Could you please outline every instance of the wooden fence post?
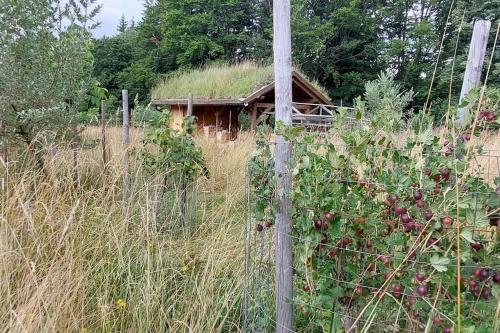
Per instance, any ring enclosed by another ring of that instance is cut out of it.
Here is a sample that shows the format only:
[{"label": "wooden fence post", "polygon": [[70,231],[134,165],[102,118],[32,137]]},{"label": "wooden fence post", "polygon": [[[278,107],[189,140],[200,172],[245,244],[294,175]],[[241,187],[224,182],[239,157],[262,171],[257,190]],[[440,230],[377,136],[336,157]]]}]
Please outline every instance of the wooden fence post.
[{"label": "wooden fence post", "polygon": [[128,90],[122,90],[123,115],[123,146],[125,151],[124,154],[123,165],[124,169],[123,190],[123,199],[127,203],[130,195],[130,172],[129,149],[130,142],[129,123],[129,109]]},{"label": "wooden fence post", "polygon": [[[293,276],[292,247],[290,235],[291,231],[291,220],[289,214],[291,179],[290,161],[292,148],[291,143],[282,136],[278,135],[276,139],[275,166],[276,192],[276,223],[277,229],[276,242],[276,321],[277,325],[276,332],[280,333],[291,332],[293,327]],[[291,32],[290,17],[291,13],[290,0],[274,0],[273,8],[274,36],[275,97],[276,123],[282,122],[287,127],[292,126],[292,69],[291,46]]]},{"label": "wooden fence post", "polygon": [[[481,75],[485,57],[491,23],[489,20],[477,20],[474,25],[472,37],[469,50],[467,64],[460,96],[460,104],[469,92],[475,87],[479,86],[481,81]],[[467,106],[458,110],[457,119],[457,124],[462,125],[467,116],[468,112],[470,106]]]},{"label": "wooden fence post", "polygon": [[6,125],[5,128],[3,122],[0,122],[0,128],[3,129],[4,134],[2,142],[3,145],[2,154],[3,155],[0,161],[3,168],[4,169],[1,181],[1,190],[3,193],[6,200],[7,200],[8,185],[9,173],[9,154],[7,140],[7,129]]},{"label": "wooden fence post", "polygon": [[100,106],[101,112],[101,135],[102,151],[103,169],[103,173],[106,173],[108,162],[107,150],[106,143],[106,124],[105,109],[105,105],[104,100],[101,100]]}]

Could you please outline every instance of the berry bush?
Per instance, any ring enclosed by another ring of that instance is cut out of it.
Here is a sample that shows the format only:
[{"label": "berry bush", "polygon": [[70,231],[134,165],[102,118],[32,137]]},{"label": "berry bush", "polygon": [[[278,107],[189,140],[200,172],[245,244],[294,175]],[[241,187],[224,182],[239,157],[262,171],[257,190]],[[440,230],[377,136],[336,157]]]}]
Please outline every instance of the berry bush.
[{"label": "berry bush", "polygon": [[[500,253],[498,245],[498,227],[500,211],[500,178],[491,171],[485,172],[479,163],[491,163],[493,157],[470,143],[470,132],[436,136],[430,128],[410,135],[402,142],[397,134],[371,127],[346,131],[338,130],[335,137],[314,134],[291,137],[294,147],[292,164],[291,215],[293,227],[294,284],[295,330],[302,332],[333,332],[346,331],[353,327],[366,332],[388,331],[433,332],[454,332],[459,325],[464,332],[493,332],[499,329],[498,305],[500,300]],[[249,165],[251,194],[254,201],[251,214],[254,237],[268,240],[273,228],[274,175],[272,166],[272,147],[262,140]],[[272,326],[273,310],[262,311],[270,318],[259,326],[263,331]]]}]

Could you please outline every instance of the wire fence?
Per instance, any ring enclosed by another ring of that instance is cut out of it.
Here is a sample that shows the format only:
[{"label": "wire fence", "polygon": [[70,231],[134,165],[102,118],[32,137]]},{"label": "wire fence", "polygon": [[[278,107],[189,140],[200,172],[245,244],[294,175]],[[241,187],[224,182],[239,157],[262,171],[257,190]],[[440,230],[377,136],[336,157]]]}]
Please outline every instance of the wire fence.
[{"label": "wire fence", "polygon": [[[294,142],[291,168],[292,188],[290,193],[292,225],[293,263],[293,282],[294,327],[289,332],[431,332],[456,327],[459,312],[462,326],[489,331],[496,330],[500,269],[498,239],[498,230],[500,210],[500,152],[467,147],[452,149],[445,143],[442,150],[417,145],[397,147],[372,144],[349,144],[328,136],[322,135]],[[275,198],[273,152],[275,143],[267,142],[260,147],[250,163],[247,180],[247,207],[244,310],[244,327],[247,332],[276,332],[275,301],[275,255],[276,231],[273,218]],[[393,194],[398,200],[391,202]]]}]

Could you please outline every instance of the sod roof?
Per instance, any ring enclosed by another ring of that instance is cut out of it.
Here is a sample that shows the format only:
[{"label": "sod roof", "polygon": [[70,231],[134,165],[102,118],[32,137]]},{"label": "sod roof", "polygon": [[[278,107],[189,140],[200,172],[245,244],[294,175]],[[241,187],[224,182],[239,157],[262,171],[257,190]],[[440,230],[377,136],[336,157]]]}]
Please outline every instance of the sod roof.
[{"label": "sod roof", "polygon": [[[178,73],[166,79],[155,87],[152,91],[152,100],[186,99],[189,93],[193,94],[194,99],[203,100],[230,99],[236,100],[246,98],[259,89],[274,82],[274,71],[273,66],[260,66],[249,62],[233,65],[213,65],[191,71]],[[314,82],[308,81],[322,94],[327,95],[323,89]]]}]

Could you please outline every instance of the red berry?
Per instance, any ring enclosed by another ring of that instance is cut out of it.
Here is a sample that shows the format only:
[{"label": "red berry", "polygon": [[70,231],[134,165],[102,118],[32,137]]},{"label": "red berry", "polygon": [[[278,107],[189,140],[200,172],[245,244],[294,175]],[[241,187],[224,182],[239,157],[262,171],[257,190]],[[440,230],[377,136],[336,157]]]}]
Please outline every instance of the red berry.
[{"label": "red berry", "polygon": [[470,141],[471,137],[471,134],[469,133],[465,133],[463,136],[464,140],[469,141]]},{"label": "red berry", "polygon": [[474,268],[473,274],[474,276],[479,278],[481,274],[481,268],[476,268],[475,270]]},{"label": "red berry", "polygon": [[439,171],[442,177],[444,178],[449,177],[450,173],[450,171],[449,170],[445,168],[441,168]]},{"label": "red berry", "polygon": [[307,283],[306,283],[303,288],[303,289],[305,292],[309,292],[311,290],[311,286]]},{"label": "red berry", "polygon": [[318,229],[322,229],[323,225],[323,222],[321,220],[317,220],[314,222],[314,226]]},{"label": "red berry", "polygon": [[500,284],[500,271],[497,271],[493,276],[492,280],[493,280],[494,283],[499,284]]},{"label": "red berry", "polygon": [[418,282],[422,282],[426,279],[425,275],[421,273],[417,273],[415,276],[415,278]]},{"label": "red berry", "polygon": [[433,216],[433,212],[431,210],[427,210],[424,214],[424,217],[426,221],[428,221],[432,220]]},{"label": "red berry", "polygon": [[422,209],[425,208],[425,202],[422,200],[417,200],[415,203],[415,204],[417,207]]},{"label": "red berry", "polygon": [[417,294],[420,296],[424,296],[427,294],[427,290],[428,292],[427,286],[423,285],[419,285],[416,290]]},{"label": "red berry", "polygon": [[261,224],[257,224],[256,227],[256,231],[258,232],[262,232],[264,228]]},{"label": "red berry", "polygon": [[413,195],[414,195],[414,199],[417,200],[421,200],[423,196],[421,191],[420,190],[416,190],[418,191],[415,191]]},{"label": "red berry", "polygon": [[334,248],[332,249],[328,252],[327,256],[331,258],[337,255],[338,254],[338,250]]},{"label": "red berry", "polygon": [[405,214],[402,214],[400,218],[401,220],[401,222],[406,223],[410,222],[411,220],[410,216],[407,213],[403,213]]},{"label": "red berry", "polygon": [[491,292],[490,288],[486,287],[485,286],[481,292],[481,297],[484,299],[488,299],[490,297],[491,293]]},{"label": "red berry", "polygon": [[399,284],[393,284],[392,287],[393,294],[396,298],[400,298],[403,291],[403,287]]},{"label": "red berry", "polygon": [[472,289],[476,287],[477,285],[478,287],[478,282],[474,280],[469,280],[468,283],[469,287]]},{"label": "red berry", "polygon": [[444,328],[443,333],[452,333],[452,329],[453,328],[448,327]]},{"label": "red berry", "polygon": [[496,118],[497,117],[495,112],[491,111],[490,114],[489,112],[487,116],[486,114],[486,120],[490,122],[493,122]]},{"label": "red berry", "polygon": [[390,194],[388,198],[388,201],[392,204],[394,205],[397,201],[398,200],[398,196],[395,194]]},{"label": "red berry", "polygon": [[357,295],[361,296],[363,293],[363,288],[359,286],[354,289],[356,290],[354,290]]},{"label": "red berry", "polygon": [[273,226],[272,222],[270,221],[266,221],[265,224],[266,227],[269,228]]},{"label": "red berry", "polygon": [[328,222],[332,222],[334,218],[334,214],[328,212],[324,214],[324,220]]},{"label": "red berry", "polygon": [[483,245],[481,243],[477,242],[475,243],[471,243],[470,245],[474,250],[479,251],[483,248]]},{"label": "red berry", "polygon": [[488,273],[487,269],[481,269],[479,273],[479,278],[482,280],[486,280],[489,276],[489,271]]},{"label": "red berry", "polygon": [[440,325],[441,324],[443,320],[438,316],[435,316],[433,319],[433,323],[437,325]]},{"label": "red berry", "polygon": [[441,187],[440,186],[436,186],[433,191],[433,192],[435,195],[439,195],[442,191]]},{"label": "red berry", "polygon": [[416,297],[414,296],[410,296],[408,299],[409,306],[410,305],[414,305],[416,302]]},{"label": "red berry", "polygon": [[400,207],[396,206],[394,209],[394,211],[397,215],[401,215],[407,212],[407,209],[405,208]]},{"label": "red berry", "polygon": [[453,224],[453,220],[452,218],[447,216],[448,217],[444,217],[442,220],[442,223],[445,225],[451,225]]}]

